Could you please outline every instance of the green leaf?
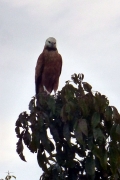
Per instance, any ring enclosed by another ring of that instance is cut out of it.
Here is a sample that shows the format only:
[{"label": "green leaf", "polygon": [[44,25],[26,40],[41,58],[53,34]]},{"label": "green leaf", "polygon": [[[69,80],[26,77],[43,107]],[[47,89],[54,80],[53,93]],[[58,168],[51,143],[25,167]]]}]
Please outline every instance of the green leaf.
[{"label": "green leaf", "polygon": [[104,113],[104,116],[107,121],[111,121],[112,119],[112,108],[109,106],[107,106]]},{"label": "green leaf", "polygon": [[40,114],[38,117],[38,123],[39,131],[42,131],[40,132],[44,131],[44,126],[43,128],[44,124],[44,120],[42,116]]},{"label": "green leaf", "polygon": [[94,145],[93,138],[93,136],[89,136],[88,139],[88,146],[90,150],[92,150]]},{"label": "green leaf", "polygon": [[68,143],[70,143],[70,135],[69,124],[67,123],[65,123],[63,127],[63,134]]},{"label": "green leaf", "polygon": [[103,148],[105,147],[99,148],[95,146],[94,147],[92,150],[93,154],[98,158],[103,169],[106,170],[107,168],[107,153],[106,149]]},{"label": "green leaf", "polygon": [[64,105],[61,110],[60,116],[61,116],[63,122],[66,122],[67,121],[67,117],[65,107],[65,105]]},{"label": "green leaf", "polygon": [[39,143],[38,138],[36,138],[35,134],[32,134],[32,139],[29,145],[29,148],[32,153],[36,153],[37,151],[38,146],[39,148]]},{"label": "green leaf", "polygon": [[31,136],[29,132],[27,131],[29,130],[26,130],[23,137],[24,142],[28,147],[31,141]]},{"label": "green leaf", "polygon": [[[95,173],[95,159],[94,161],[93,156],[91,153],[90,155],[86,157],[85,169],[86,171],[87,176],[91,176],[94,177]],[[94,179],[93,177],[92,179]]]},{"label": "green leaf", "polygon": [[54,144],[49,140],[45,129],[43,132],[39,132],[40,138],[41,141],[45,149],[48,153],[52,153],[50,152],[53,151],[54,149]]},{"label": "green leaf", "polygon": [[62,98],[62,99],[64,102],[68,102],[70,100],[74,98],[75,88],[76,87],[72,87],[74,86],[70,84],[66,84],[63,88],[61,92]]},{"label": "green leaf", "polygon": [[16,150],[18,154],[22,153],[23,149],[23,144],[21,139],[19,139],[16,145],[17,145],[17,149]]},{"label": "green leaf", "polygon": [[55,125],[55,124],[51,122],[50,125],[50,131],[53,136],[53,137],[56,142],[59,142],[60,141],[59,132],[58,134],[58,129]]},{"label": "green leaf", "polygon": [[75,122],[77,123],[74,124],[74,128],[75,136],[79,143],[82,144],[83,144],[83,137],[82,133],[87,136],[88,136],[88,132],[87,123],[85,119],[81,119]]},{"label": "green leaf", "polygon": [[97,92],[94,97],[94,107],[96,111],[100,113],[104,113],[107,106],[108,106],[109,102],[105,95],[101,95],[101,94]]},{"label": "green leaf", "polygon": [[47,101],[47,104],[52,114],[50,115],[55,114],[55,107],[56,107],[55,103],[55,99],[51,96],[50,96]]},{"label": "green leaf", "polygon": [[78,88],[78,92],[76,93],[79,93],[82,98],[85,94],[83,86],[82,87],[81,83],[79,83]]},{"label": "green leaf", "polygon": [[28,120],[31,124],[35,124],[36,122],[36,113],[31,113],[28,118]]},{"label": "green leaf", "polygon": [[34,112],[35,106],[35,97],[33,97],[29,104],[29,109],[31,112],[32,114]]},{"label": "green leaf", "polygon": [[98,143],[100,143],[104,142],[102,141],[105,140],[105,137],[103,133],[100,128],[96,128],[94,129],[93,130],[94,139],[98,141],[100,142]]},{"label": "green leaf", "polygon": [[94,129],[100,122],[100,114],[97,112],[95,112],[92,117],[91,124]]},{"label": "green leaf", "polygon": [[76,126],[74,132],[75,132],[75,136],[77,140],[80,144],[83,144],[83,136],[81,130],[82,129],[78,126]]},{"label": "green leaf", "polygon": [[19,139],[19,141],[17,143],[17,149],[16,150],[19,155],[19,157],[22,159],[20,160],[26,161],[24,156],[23,153],[23,144],[21,139]]},{"label": "green leaf", "polygon": [[71,77],[71,78],[75,84],[78,84],[79,82],[77,74],[73,74]]},{"label": "green leaf", "polygon": [[[117,124],[114,124],[111,129],[110,133],[112,141],[116,141],[120,140],[120,136],[118,132],[119,130],[119,126]],[[117,127],[117,125],[118,126],[118,130]]]},{"label": "green leaf", "polygon": [[19,139],[20,137],[20,128],[17,126],[15,129],[16,134]]},{"label": "green leaf", "polygon": [[67,147],[67,151],[66,155],[65,159],[66,157],[66,166],[72,168],[75,166],[74,157],[75,159],[75,154],[74,150],[70,147]]},{"label": "green leaf", "polygon": [[120,125],[118,124],[114,124],[111,129],[110,133],[112,141],[116,141],[115,142],[117,141],[120,142]]},{"label": "green leaf", "polygon": [[81,131],[84,135],[88,136],[88,129],[86,119],[80,119],[78,125]]},{"label": "green leaf", "polygon": [[65,107],[65,111],[68,115],[69,114],[71,109],[70,108],[70,104],[68,103],[66,103]]},{"label": "green leaf", "polygon": [[46,171],[47,173],[47,166],[46,165],[48,162],[45,152],[43,154],[39,148],[37,155],[37,160],[39,165],[45,173]]},{"label": "green leaf", "polygon": [[85,90],[85,91],[90,92],[91,92],[92,86],[86,82],[82,82],[83,86]]},{"label": "green leaf", "polygon": [[89,109],[88,105],[85,100],[85,98],[80,98],[79,100],[78,98],[80,109],[84,118],[87,118],[89,114]]},{"label": "green leaf", "polygon": [[117,108],[113,106],[111,106],[113,110],[113,118],[115,122],[120,124],[120,114],[118,112]]},{"label": "green leaf", "polygon": [[120,160],[120,155],[117,148],[115,146],[111,145],[109,151],[110,160],[111,168],[113,174],[116,174],[117,170],[118,166],[119,168]]},{"label": "green leaf", "polygon": [[[58,143],[56,145],[56,159],[58,164],[60,165],[64,165],[65,163],[66,156],[66,152],[65,151],[63,146],[62,148],[62,144]],[[63,151],[62,149],[63,147]]]},{"label": "green leaf", "polygon": [[116,132],[119,136],[120,134],[120,125],[118,124],[116,128]]}]

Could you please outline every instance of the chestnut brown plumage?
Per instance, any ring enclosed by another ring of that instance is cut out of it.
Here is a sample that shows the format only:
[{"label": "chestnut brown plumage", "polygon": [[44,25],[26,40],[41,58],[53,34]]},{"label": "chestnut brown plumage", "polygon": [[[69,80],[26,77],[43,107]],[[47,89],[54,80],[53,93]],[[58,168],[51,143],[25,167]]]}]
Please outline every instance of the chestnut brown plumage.
[{"label": "chestnut brown plumage", "polygon": [[62,63],[62,58],[60,54],[58,53],[56,45],[56,41],[55,38],[51,37],[47,39],[45,43],[45,46],[42,53],[40,55],[38,59],[37,64],[35,70],[35,79],[36,95],[40,92],[46,91],[46,92],[50,94],[54,89],[54,91],[55,93],[58,88],[59,80],[60,73],[61,75]]}]

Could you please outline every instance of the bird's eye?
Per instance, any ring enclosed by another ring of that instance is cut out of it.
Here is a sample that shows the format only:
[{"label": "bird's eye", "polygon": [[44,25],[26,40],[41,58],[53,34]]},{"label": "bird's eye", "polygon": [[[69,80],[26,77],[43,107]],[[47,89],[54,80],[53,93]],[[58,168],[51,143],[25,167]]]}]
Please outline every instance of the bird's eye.
[{"label": "bird's eye", "polygon": [[51,42],[49,41],[48,41],[49,43]]}]

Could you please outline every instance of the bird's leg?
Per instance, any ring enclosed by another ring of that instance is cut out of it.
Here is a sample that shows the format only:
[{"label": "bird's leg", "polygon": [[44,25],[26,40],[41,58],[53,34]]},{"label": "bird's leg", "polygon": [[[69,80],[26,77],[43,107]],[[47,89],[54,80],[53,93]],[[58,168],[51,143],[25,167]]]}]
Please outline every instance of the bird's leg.
[{"label": "bird's leg", "polygon": [[50,94],[49,90],[48,92],[45,86],[43,86],[44,91],[48,94]]}]

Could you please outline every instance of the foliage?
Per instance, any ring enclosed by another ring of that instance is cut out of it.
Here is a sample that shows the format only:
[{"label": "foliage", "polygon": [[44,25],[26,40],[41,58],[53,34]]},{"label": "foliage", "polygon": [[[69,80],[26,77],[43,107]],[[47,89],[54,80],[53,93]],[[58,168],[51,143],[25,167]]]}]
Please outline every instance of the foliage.
[{"label": "foliage", "polygon": [[72,82],[68,81],[66,83],[62,90],[58,92],[56,96],[52,96],[40,93],[37,98],[33,97],[29,104],[30,113],[24,112],[20,114],[16,122],[16,127],[15,131],[18,138],[17,147],[17,152],[22,160],[26,162],[25,157],[23,154],[23,142],[32,153],[37,153],[37,160],[39,165],[44,172],[40,179],[43,180],[57,180],[55,179],[64,180],[101,180],[99,179],[108,180],[116,180],[120,178],[120,115],[117,110],[114,106],[110,106],[107,97],[98,92],[92,93],[92,86],[87,83],[88,82],[83,82],[84,74],[75,74],[71,76]]}]

